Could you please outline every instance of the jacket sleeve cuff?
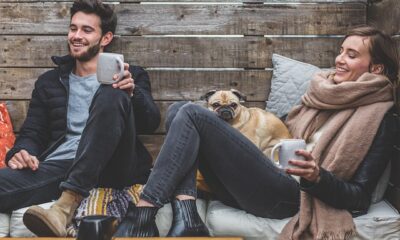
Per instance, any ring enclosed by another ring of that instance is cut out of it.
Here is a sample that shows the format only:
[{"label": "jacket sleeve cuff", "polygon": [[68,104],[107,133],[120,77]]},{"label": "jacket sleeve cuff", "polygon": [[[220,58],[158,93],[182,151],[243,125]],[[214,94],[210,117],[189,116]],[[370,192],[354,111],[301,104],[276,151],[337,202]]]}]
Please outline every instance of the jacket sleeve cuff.
[{"label": "jacket sleeve cuff", "polygon": [[317,182],[311,182],[303,178],[300,178],[300,188],[301,190],[310,194],[317,197],[317,196],[325,191],[326,191],[326,187],[328,186],[329,178],[331,177],[331,173],[326,170],[322,168],[320,168],[320,180]]},{"label": "jacket sleeve cuff", "polygon": [[140,87],[141,86],[135,86],[133,93],[132,100],[133,101],[137,104],[142,104],[143,106],[145,96],[144,95],[141,90]]},{"label": "jacket sleeve cuff", "polygon": [[6,165],[8,166],[8,163],[11,158],[18,152],[22,149],[20,148],[12,147],[14,148],[12,148],[7,152],[5,160]]}]

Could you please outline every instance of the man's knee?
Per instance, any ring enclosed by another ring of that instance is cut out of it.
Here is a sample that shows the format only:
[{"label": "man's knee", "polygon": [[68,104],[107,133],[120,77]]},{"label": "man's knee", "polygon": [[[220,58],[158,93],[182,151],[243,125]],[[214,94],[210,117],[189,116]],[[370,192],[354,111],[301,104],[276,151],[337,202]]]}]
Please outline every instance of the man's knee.
[{"label": "man's knee", "polygon": [[110,85],[101,85],[97,91],[92,101],[92,106],[90,107],[96,106],[96,108],[105,109],[108,111],[115,109],[115,111],[119,107],[127,108],[130,107],[131,101],[131,100],[128,94],[124,91],[120,89],[114,88]]}]

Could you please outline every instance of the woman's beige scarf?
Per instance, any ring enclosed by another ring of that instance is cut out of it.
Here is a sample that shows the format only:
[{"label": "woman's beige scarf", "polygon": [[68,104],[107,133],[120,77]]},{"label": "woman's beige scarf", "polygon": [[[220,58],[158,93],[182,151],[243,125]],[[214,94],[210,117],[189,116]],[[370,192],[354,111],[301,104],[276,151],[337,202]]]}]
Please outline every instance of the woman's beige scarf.
[{"label": "woman's beige scarf", "polygon": [[[321,167],[331,172],[340,179],[349,180],[366,155],[384,115],[393,105],[393,86],[385,76],[368,73],[363,74],[360,78],[354,81],[337,84],[333,82],[333,72],[322,72],[312,79],[308,90],[302,98],[302,105],[295,107],[288,116],[287,124],[294,138],[302,138],[307,141],[326,121],[330,119],[321,137],[312,152],[312,156]],[[301,196],[299,213],[292,218],[284,228],[280,236],[281,240],[294,239],[324,239],[335,240],[348,239],[357,233],[351,214],[345,210],[336,209],[302,191]]]}]

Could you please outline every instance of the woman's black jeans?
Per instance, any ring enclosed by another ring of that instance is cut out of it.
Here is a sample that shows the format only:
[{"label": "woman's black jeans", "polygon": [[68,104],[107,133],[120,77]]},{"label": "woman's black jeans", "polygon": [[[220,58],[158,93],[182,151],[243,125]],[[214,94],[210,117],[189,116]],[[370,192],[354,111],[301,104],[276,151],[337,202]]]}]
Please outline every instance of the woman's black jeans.
[{"label": "woman's black jeans", "polygon": [[196,197],[196,171],[198,167],[204,177],[206,182],[219,200],[226,204],[246,211],[257,216],[280,219],[292,216],[298,211],[300,195],[299,184],[289,175],[274,165],[254,144],[238,131],[221,119],[214,113],[205,108],[195,104],[181,102],[171,105],[167,115],[166,126],[168,133],[149,179],[143,191],[141,198],[159,207],[168,202],[174,196],[182,194]]}]

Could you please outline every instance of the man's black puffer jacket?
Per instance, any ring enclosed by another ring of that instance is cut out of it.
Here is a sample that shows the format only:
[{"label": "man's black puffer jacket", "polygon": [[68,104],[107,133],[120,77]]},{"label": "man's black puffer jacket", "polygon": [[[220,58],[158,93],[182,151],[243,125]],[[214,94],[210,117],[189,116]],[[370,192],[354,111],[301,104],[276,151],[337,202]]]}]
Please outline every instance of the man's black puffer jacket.
[{"label": "man's black puffer jacket", "polygon": [[[32,156],[37,156],[40,161],[44,160],[48,154],[55,150],[63,141],[66,134],[67,126],[67,111],[69,91],[69,75],[75,65],[75,61],[70,55],[60,57],[52,57],[53,61],[58,67],[41,75],[35,83],[35,87],[33,91],[27,116],[22,128],[13,148],[7,154],[6,161],[8,162],[13,155],[23,149],[27,150]],[[134,94],[132,100],[134,111],[136,127],[138,134],[143,134],[152,133],[159,126],[160,120],[160,113],[158,108],[155,104],[151,95],[151,87],[148,75],[146,71],[140,67],[131,65],[129,70],[133,76],[135,84]],[[137,139],[137,151],[140,163],[139,166],[143,167],[143,171],[148,171],[151,166],[151,156],[140,141]]]},{"label": "man's black puffer jacket", "polygon": [[394,149],[395,139],[399,129],[397,120],[392,109],[385,114],[371,146],[366,156],[351,179],[347,181],[339,179],[332,173],[320,167],[320,181],[315,184],[301,178],[300,185],[302,190],[330,205],[339,209],[348,209],[354,216],[366,214],[371,203],[371,196],[378,182],[388,163],[394,156]]}]

